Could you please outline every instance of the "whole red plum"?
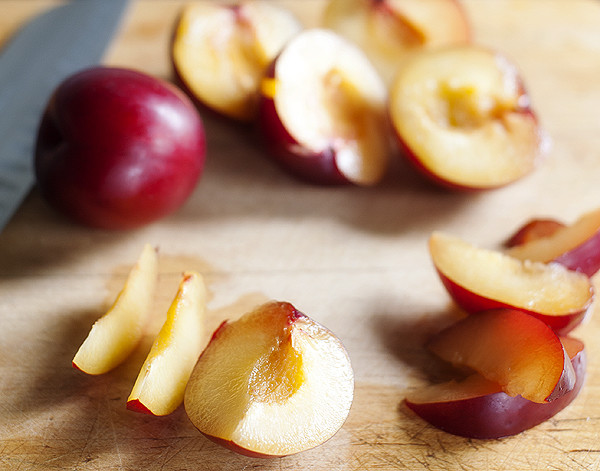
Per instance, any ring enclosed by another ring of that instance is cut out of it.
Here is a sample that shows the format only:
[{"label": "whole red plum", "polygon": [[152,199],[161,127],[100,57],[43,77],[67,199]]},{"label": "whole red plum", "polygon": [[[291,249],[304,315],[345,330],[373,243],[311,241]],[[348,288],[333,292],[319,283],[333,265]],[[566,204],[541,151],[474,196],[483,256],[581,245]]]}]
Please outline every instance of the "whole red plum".
[{"label": "whole red plum", "polygon": [[40,122],[35,149],[35,168],[37,183],[42,195],[52,206],[83,224],[104,229],[129,229],[142,226],[170,214],[183,205],[194,189],[201,176],[205,162],[206,144],[203,122],[197,110],[188,98],[172,84],[139,71],[110,67],[93,67],[74,74],[63,81],[52,94]]}]

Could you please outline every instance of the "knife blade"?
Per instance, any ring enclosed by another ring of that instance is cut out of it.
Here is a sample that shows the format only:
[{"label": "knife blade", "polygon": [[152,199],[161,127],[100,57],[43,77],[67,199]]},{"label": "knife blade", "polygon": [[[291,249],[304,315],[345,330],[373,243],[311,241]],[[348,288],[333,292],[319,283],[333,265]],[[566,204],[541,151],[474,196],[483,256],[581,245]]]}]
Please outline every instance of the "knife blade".
[{"label": "knife blade", "polygon": [[101,60],[107,46],[117,29],[129,0],[74,0],[54,8],[33,19],[14,35],[1,50],[0,61],[0,231],[4,228],[33,185],[34,181],[33,155],[36,135],[40,117],[53,90],[65,78],[76,71],[96,64]]}]

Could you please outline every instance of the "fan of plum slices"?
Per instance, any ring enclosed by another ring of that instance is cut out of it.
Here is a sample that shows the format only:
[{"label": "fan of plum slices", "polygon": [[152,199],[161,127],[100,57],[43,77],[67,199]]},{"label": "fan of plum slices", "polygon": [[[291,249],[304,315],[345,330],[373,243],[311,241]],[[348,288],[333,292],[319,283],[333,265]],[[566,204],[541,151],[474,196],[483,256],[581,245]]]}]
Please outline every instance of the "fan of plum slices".
[{"label": "fan of plum slices", "polygon": [[448,433],[471,438],[491,439],[515,435],[542,423],[566,408],[578,395],[585,381],[587,360],[583,342],[570,337],[560,337],[561,342],[570,359],[575,376],[573,388],[550,402],[539,403],[528,400],[519,395],[511,396],[504,392],[499,384],[486,378],[477,372],[462,380],[431,385],[409,392],[404,403],[421,418],[432,425]]},{"label": "fan of plum slices", "polygon": [[[570,270],[560,264],[522,261],[500,252],[478,248],[455,237],[434,231],[429,241],[430,252],[435,268],[450,295],[465,312],[461,319],[433,336],[428,343],[429,350],[458,369],[463,379],[423,387],[409,392],[404,403],[425,421],[446,432],[471,438],[498,438],[516,434],[540,424],[564,409],[577,397],[585,380],[587,359],[583,342],[565,335],[582,321],[593,300],[592,283],[587,275]],[[510,239],[513,248],[551,237],[568,227],[553,220],[535,219],[522,227]]]}]

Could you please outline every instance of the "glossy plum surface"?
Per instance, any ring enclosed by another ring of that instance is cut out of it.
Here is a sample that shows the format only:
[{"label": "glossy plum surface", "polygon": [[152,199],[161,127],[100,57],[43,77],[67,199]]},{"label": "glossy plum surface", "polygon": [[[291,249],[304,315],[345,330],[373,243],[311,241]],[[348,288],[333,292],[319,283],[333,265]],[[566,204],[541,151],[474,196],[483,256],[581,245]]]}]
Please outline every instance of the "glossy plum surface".
[{"label": "glossy plum surface", "polygon": [[465,317],[437,334],[428,343],[429,349],[442,359],[456,366],[469,368],[479,373],[488,380],[499,384],[504,392],[512,396],[520,395],[529,400],[540,403],[551,402],[574,388],[575,376],[567,354],[558,336],[546,324],[535,318],[518,310],[496,309]]},{"label": "glossy plum surface", "polygon": [[201,118],[189,99],[173,85],[143,73],[127,69],[104,67],[98,67],[85,70],[71,76],[58,86],[50,99],[40,124],[35,151],[35,168],[38,186],[45,199],[54,207],[83,224],[108,229],[128,229],[144,225],[167,215],[179,208],[191,194],[202,173],[205,157],[205,134]]}]

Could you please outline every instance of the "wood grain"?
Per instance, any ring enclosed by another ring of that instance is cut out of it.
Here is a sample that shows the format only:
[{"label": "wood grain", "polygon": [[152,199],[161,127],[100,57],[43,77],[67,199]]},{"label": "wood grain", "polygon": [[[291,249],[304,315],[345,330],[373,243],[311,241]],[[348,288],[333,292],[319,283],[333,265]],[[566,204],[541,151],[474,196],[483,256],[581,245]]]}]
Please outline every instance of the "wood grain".
[{"label": "wood grain", "polygon": [[[0,470],[238,470],[255,468],[269,470],[389,470],[393,469],[482,470],[600,469],[600,372],[600,312],[573,334],[585,340],[589,355],[588,380],[576,402],[550,421],[512,438],[485,441],[457,438],[429,427],[401,404],[406,391],[442,375],[438,365],[422,349],[423,340],[453,318],[449,301],[431,266],[426,247],[427,235],[436,228],[453,233],[482,246],[496,247],[521,223],[533,216],[552,216],[569,222],[600,204],[600,3],[596,0],[464,0],[478,42],[504,52],[518,63],[553,146],[536,173],[504,189],[478,194],[450,194],[426,184],[401,162],[397,162],[384,182],[373,189],[315,187],[298,182],[273,166],[249,133],[205,115],[209,150],[206,171],[192,198],[179,213],[143,229],[125,233],[96,231],[76,226],[50,210],[34,189],[0,237]],[[272,460],[245,459],[213,444],[196,432],[181,409],[167,418],[150,418],[125,410],[125,401],[152,338],[176,290],[180,273],[189,268],[205,274],[210,290],[209,317],[210,329],[226,318],[234,318],[264,299],[286,300],[335,331],[347,346],[356,374],[356,396],[348,421],[340,432],[323,446],[294,456]],[[113,299],[145,241],[160,246],[161,270],[153,323],[137,353],[119,369],[101,377],[86,377],[71,368],[71,358],[91,325]],[[168,42],[181,1],[139,0],[133,4],[105,59],[106,64],[130,66],[167,79],[173,77],[168,57]],[[61,2],[49,0],[1,0],[0,41],[4,41],[32,15]],[[308,27],[318,25],[322,0],[289,0],[280,2],[297,12]]]}]

